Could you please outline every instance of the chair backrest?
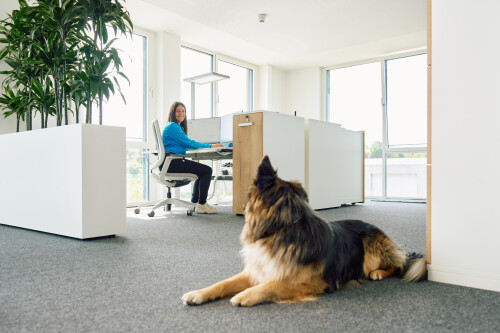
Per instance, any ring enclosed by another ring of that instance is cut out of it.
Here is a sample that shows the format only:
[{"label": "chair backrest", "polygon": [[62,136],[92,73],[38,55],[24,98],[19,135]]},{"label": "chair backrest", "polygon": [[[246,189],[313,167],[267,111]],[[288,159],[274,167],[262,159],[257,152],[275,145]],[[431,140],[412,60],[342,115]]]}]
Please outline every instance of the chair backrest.
[{"label": "chair backrest", "polygon": [[153,170],[160,167],[160,165],[164,162],[165,158],[166,155],[165,150],[163,143],[162,135],[160,129],[158,120],[154,120],[152,124],[153,129],[153,133],[155,138],[156,147],[158,155],[158,159],[156,163],[151,167],[151,170]]}]

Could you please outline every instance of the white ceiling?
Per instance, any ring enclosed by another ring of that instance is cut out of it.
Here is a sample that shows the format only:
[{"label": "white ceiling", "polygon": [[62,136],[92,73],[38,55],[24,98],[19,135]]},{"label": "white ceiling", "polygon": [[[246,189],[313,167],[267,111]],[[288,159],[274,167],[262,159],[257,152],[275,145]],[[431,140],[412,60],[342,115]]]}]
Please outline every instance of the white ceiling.
[{"label": "white ceiling", "polygon": [[[397,52],[422,48],[426,46],[426,0],[127,0],[126,5],[136,26],[155,31],[164,30],[180,36],[183,42],[195,45],[258,65],[268,64],[285,69],[295,69],[316,66],[323,67],[378,57]],[[260,23],[257,15],[261,13],[267,13],[266,23]]]}]

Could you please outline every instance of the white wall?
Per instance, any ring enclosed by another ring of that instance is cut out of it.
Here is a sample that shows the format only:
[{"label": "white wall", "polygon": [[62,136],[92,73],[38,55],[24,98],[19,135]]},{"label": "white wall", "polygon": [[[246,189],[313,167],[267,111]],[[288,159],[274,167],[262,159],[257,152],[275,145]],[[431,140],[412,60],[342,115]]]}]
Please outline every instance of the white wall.
[{"label": "white wall", "polygon": [[254,89],[254,110],[270,110],[271,106],[270,94],[271,76],[272,66],[268,65],[263,65],[258,67],[258,73],[253,73],[256,75]]},{"label": "white wall", "polygon": [[321,69],[317,67],[289,71],[285,71],[274,66],[268,65],[259,66],[259,77],[256,81],[258,85],[258,94],[254,108],[256,110],[267,110],[280,113],[294,115],[295,110],[298,116],[311,119],[321,120],[321,91],[322,87],[321,80]]},{"label": "white wall", "polygon": [[255,99],[254,110],[266,110],[275,112],[286,113],[286,98],[287,72],[273,66],[267,64],[258,67],[258,77],[256,80],[257,85],[255,90],[257,93],[254,97]]},{"label": "white wall", "polygon": [[321,70],[318,66],[317,67],[309,68],[292,71],[287,72],[286,112],[293,115],[295,110],[297,112],[297,116],[317,120],[321,120]]},{"label": "white wall", "polygon": [[429,268],[429,280],[500,291],[500,262],[498,258],[500,251],[500,211],[497,206],[500,201],[500,169],[498,163],[498,146],[500,142],[500,61],[500,22],[497,17],[500,12],[500,2],[496,0],[484,0],[473,2],[465,0],[449,1],[434,0],[432,4],[432,180],[431,245],[432,263]]},{"label": "white wall", "polygon": [[157,108],[156,113],[161,126],[167,122],[170,107],[174,101],[179,101],[181,96],[181,88],[180,84],[181,80],[180,68],[181,56],[181,42],[180,37],[166,32],[157,32],[156,35],[157,48],[156,67],[157,78],[156,83],[156,98],[155,100]]}]

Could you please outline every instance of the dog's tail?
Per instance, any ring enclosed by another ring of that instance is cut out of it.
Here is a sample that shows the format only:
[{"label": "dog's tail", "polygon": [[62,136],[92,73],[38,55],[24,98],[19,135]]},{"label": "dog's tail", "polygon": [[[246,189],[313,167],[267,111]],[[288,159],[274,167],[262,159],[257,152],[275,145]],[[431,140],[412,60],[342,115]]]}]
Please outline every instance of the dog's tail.
[{"label": "dog's tail", "polygon": [[412,253],[408,253],[406,261],[403,267],[402,276],[402,280],[409,282],[417,282],[422,281],[427,279],[427,265],[426,258],[422,254]]}]

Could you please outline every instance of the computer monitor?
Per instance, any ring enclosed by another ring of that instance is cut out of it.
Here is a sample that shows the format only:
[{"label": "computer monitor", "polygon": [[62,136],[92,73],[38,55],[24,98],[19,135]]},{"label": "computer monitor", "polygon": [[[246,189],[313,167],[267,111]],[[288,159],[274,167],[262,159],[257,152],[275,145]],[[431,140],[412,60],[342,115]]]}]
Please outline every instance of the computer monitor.
[{"label": "computer monitor", "polygon": [[221,119],[220,124],[220,142],[223,144],[232,144],[233,140],[233,114],[223,116],[219,119]]},{"label": "computer monitor", "polygon": [[188,120],[188,137],[193,140],[200,142],[209,144],[216,143],[220,143],[221,118],[216,117],[214,118],[208,118],[196,119]]}]

